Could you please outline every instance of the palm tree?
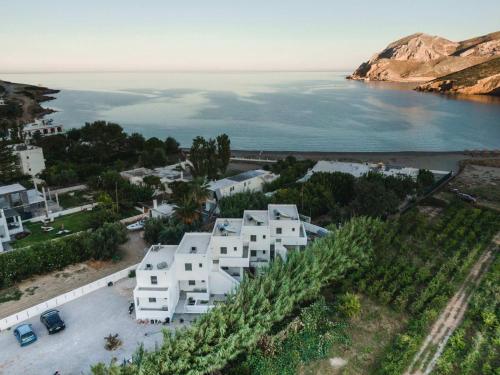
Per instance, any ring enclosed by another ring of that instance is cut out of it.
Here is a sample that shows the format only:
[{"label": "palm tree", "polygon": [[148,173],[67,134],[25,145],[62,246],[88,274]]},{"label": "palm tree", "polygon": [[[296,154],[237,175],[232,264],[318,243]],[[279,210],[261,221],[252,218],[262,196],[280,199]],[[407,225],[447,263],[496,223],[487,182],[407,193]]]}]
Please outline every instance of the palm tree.
[{"label": "palm tree", "polygon": [[190,184],[188,193],[191,198],[200,206],[206,201],[210,193],[208,189],[208,185],[204,177],[195,177]]},{"label": "palm tree", "polygon": [[177,206],[175,210],[175,214],[177,218],[181,220],[184,224],[189,225],[193,224],[194,222],[198,221],[200,215],[198,203],[190,196],[184,196],[180,201]]}]

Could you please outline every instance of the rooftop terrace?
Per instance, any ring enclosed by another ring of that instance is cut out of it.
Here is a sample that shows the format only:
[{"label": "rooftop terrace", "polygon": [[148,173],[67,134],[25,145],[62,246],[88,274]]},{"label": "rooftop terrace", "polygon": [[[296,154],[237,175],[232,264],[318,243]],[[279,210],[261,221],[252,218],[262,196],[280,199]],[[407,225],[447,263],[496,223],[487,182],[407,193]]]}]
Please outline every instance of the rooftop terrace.
[{"label": "rooftop terrace", "polygon": [[211,233],[185,233],[177,249],[177,253],[182,254],[205,254],[207,251],[208,245],[211,237]]},{"label": "rooftop terrace", "polygon": [[148,252],[141,263],[138,268],[140,270],[166,270],[170,268],[174,260],[174,254],[177,248],[177,245],[154,245],[150,247]]},{"label": "rooftop terrace", "polygon": [[240,236],[241,230],[243,219],[217,219],[214,226],[213,233],[214,236]]}]

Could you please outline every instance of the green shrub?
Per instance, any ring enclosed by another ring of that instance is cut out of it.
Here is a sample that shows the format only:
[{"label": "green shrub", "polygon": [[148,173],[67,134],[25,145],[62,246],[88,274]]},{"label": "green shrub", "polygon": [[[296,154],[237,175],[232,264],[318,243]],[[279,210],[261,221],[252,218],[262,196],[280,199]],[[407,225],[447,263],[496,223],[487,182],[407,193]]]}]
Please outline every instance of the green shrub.
[{"label": "green shrub", "polygon": [[35,275],[46,273],[61,269],[69,265],[91,259],[109,260],[118,252],[118,246],[126,241],[127,235],[125,227],[119,223],[105,223],[102,227],[92,232],[81,233],[56,240],[47,241],[28,247],[6,253],[0,254],[0,287],[5,287]]}]

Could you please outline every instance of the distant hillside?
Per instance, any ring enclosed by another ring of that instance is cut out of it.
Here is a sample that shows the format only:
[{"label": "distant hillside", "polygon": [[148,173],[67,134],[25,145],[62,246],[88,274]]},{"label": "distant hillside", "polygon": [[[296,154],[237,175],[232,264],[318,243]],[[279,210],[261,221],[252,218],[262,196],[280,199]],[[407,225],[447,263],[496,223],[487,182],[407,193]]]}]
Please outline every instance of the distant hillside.
[{"label": "distant hillside", "polygon": [[417,91],[422,91],[446,93],[471,94],[476,94],[500,96],[500,57],[470,67],[433,80],[417,87]]},{"label": "distant hillside", "polygon": [[25,84],[15,83],[0,80],[0,98],[5,104],[0,107],[0,122],[27,123],[54,111],[47,108],[43,108],[39,103],[54,99],[51,95],[60,91],[54,90],[44,87]]},{"label": "distant hillside", "polygon": [[[464,71],[460,77],[464,79],[463,74],[474,74],[469,80],[476,82],[480,79],[488,79],[484,89],[473,89],[464,91],[473,93],[495,92],[495,86],[490,90],[492,84],[499,80],[487,78],[500,72],[496,64],[489,65],[473,70],[466,70],[470,67],[487,62],[500,56],[500,31],[459,42],[454,42],[443,38],[422,33],[413,34],[391,43],[381,52],[376,54],[368,61],[360,65],[348,79],[405,82],[429,82],[459,71]],[[441,92],[445,92],[448,85],[444,85]],[[484,76],[487,71],[490,76]]]}]

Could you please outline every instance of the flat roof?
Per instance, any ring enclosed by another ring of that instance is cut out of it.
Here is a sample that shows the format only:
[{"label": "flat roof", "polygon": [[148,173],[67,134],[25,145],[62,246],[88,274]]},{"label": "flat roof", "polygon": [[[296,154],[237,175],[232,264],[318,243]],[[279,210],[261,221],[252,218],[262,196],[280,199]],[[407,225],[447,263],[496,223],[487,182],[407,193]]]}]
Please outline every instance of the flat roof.
[{"label": "flat roof", "polygon": [[268,207],[269,214],[269,218],[272,220],[286,220],[299,220],[299,216],[298,211],[296,205],[290,204],[270,204]]},{"label": "flat roof", "polygon": [[213,236],[240,236],[242,224],[244,219],[225,218],[220,218],[215,221],[213,232]]},{"label": "flat roof", "polygon": [[234,176],[228,177],[220,180],[209,182],[208,188],[213,191],[238,184],[238,183],[249,180],[256,177],[270,175],[270,172],[263,170],[252,170],[241,173]]},{"label": "flat roof", "polygon": [[15,184],[0,186],[0,195],[8,194],[26,190],[26,188],[21,185],[22,184],[16,183]]},{"label": "flat roof", "polygon": [[164,215],[171,215],[174,213],[175,209],[177,206],[172,204],[168,204],[164,203],[166,204],[162,204],[158,205],[155,209],[154,207],[152,208],[151,209],[160,213]]},{"label": "flat roof", "polygon": [[178,245],[154,245],[150,247],[150,248],[138,268],[140,270],[168,270],[173,263],[174,259],[174,255]]},{"label": "flat roof", "polygon": [[269,219],[268,221],[269,215],[267,210],[245,210],[243,215],[244,221],[244,225],[249,226],[257,226],[261,225],[265,226],[269,224]]},{"label": "flat roof", "polygon": [[211,233],[185,233],[177,249],[177,253],[182,254],[205,254],[207,251],[208,245],[210,241],[211,237]]},{"label": "flat roof", "polygon": [[267,171],[261,170],[250,170],[236,175],[234,176],[228,177],[226,178],[233,181],[240,182],[245,181],[268,173]]}]

